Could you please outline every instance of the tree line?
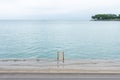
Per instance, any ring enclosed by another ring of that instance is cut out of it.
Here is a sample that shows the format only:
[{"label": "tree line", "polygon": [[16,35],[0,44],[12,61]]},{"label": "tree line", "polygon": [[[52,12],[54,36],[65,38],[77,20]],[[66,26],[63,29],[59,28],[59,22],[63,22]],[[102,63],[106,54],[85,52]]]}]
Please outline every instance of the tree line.
[{"label": "tree line", "polygon": [[91,17],[93,20],[120,20],[120,14],[116,15],[117,14],[97,14]]}]

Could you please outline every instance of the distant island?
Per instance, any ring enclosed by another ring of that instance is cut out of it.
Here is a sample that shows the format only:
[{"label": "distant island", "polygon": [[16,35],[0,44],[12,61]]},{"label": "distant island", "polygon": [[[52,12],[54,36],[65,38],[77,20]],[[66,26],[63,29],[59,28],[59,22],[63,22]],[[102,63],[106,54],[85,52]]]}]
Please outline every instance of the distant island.
[{"label": "distant island", "polygon": [[96,21],[104,21],[102,20],[107,21],[120,21],[120,14],[116,15],[117,14],[97,14],[91,17],[91,18]]}]

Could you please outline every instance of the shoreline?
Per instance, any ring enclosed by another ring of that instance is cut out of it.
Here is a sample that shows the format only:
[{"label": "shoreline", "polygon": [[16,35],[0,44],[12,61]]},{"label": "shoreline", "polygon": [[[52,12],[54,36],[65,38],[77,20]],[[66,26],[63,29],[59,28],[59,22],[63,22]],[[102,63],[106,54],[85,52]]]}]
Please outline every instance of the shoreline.
[{"label": "shoreline", "polygon": [[89,20],[92,21],[120,21],[120,20]]},{"label": "shoreline", "polygon": [[65,60],[65,61],[63,64],[62,61],[51,60],[39,59],[41,60],[33,59],[20,59],[16,60],[12,59],[13,60],[0,60],[0,73],[120,73],[120,60],[96,60],[98,59],[94,60]]}]

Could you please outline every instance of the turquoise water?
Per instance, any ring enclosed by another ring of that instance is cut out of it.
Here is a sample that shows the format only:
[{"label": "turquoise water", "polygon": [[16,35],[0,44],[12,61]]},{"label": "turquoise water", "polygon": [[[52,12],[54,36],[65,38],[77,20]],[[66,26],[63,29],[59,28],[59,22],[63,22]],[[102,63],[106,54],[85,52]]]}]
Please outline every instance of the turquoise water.
[{"label": "turquoise water", "polygon": [[62,52],[63,50],[65,53],[65,58],[68,59],[120,59],[120,22],[116,21],[18,21],[12,20],[14,21],[0,21],[0,59],[15,58],[38,58],[55,59],[56,57],[56,52],[58,51]]}]

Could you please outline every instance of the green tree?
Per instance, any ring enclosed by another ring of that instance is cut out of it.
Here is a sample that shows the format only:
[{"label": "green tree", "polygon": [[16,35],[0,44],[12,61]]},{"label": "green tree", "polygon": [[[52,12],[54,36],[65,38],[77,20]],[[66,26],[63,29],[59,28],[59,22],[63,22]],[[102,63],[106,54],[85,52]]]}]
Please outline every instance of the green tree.
[{"label": "green tree", "polygon": [[116,19],[117,17],[117,15],[115,14],[97,14],[94,16],[92,16],[92,19],[97,20],[105,20],[112,19]]}]

